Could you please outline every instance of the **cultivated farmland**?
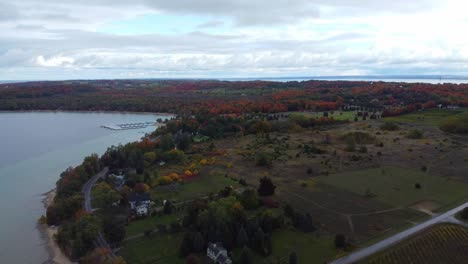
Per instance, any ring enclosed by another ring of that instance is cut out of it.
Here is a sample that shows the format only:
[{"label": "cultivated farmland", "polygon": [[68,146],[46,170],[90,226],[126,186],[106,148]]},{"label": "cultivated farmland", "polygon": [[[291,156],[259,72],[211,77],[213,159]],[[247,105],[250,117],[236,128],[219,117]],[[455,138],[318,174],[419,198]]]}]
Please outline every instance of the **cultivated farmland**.
[{"label": "cultivated farmland", "polygon": [[445,263],[458,264],[467,263],[468,253],[466,249],[468,242],[468,229],[457,225],[447,224],[442,224],[433,227],[416,236],[402,243],[367,260],[362,263],[375,264],[409,263],[418,264]]}]

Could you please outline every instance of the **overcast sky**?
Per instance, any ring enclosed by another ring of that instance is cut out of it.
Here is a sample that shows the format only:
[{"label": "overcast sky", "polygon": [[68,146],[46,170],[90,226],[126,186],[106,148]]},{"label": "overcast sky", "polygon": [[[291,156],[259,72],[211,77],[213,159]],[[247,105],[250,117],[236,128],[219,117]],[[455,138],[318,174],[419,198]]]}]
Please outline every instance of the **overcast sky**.
[{"label": "overcast sky", "polygon": [[463,0],[395,0],[387,1],[365,0],[197,0],[41,0],[0,0],[0,80],[64,79],[102,78],[235,77],[304,76],[408,74],[443,74],[468,75],[468,2]]}]

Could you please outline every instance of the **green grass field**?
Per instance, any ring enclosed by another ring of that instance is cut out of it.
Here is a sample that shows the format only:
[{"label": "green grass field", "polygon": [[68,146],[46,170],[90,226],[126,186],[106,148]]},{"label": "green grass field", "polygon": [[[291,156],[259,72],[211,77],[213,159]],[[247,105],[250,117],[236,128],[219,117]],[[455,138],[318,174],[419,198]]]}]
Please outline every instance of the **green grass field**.
[{"label": "green grass field", "polygon": [[436,126],[440,124],[441,121],[448,117],[463,115],[468,115],[468,108],[461,108],[457,110],[446,110],[432,109],[421,111],[399,116],[383,118],[385,119],[383,120],[397,122],[412,123],[416,123],[434,125]]},{"label": "green grass field", "polygon": [[143,238],[131,240],[124,243],[120,253],[129,264],[155,264],[159,263],[170,264],[181,264],[185,263],[185,259],[179,258],[178,254],[180,242],[182,238],[182,233],[178,234],[156,234],[149,238]]},{"label": "green grass field", "polygon": [[[355,112],[353,111],[334,111],[334,113],[328,112],[329,113],[329,117],[333,117],[336,120],[346,120],[353,121],[355,116]],[[319,118],[323,116],[323,112],[296,112],[302,114],[309,117]]]},{"label": "green grass field", "polygon": [[181,213],[178,214],[176,213],[173,214],[157,216],[149,216],[145,218],[139,219],[132,222],[127,226],[126,231],[126,235],[127,237],[135,235],[143,232],[150,229],[154,229],[160,224],[168,225],[173,222],[182,217]]},{"label": "green grass field", "polygon": [[287,260],[290,252],[295,251],[298,257],[298,263],[304,263],[312,260],[316,263],[325,263],[325,261],[332,259],[336,254],[336,249],[334,246],[333,238],[326,236],[318,236],[314,233],[305,233],[293,230],[281,230],[273,233],[273,256],[271,256],[266,259],[268,264],[278,258]]},{"label": "green grass field", "polygon": [[[384,167],[379,168],[341,173],[328,176],[320,176],[319,181],[323,183],[335,186],[341,188],[363,195],[368,190],[376,195],[375,199],[396,207],[407,206],[422,200],[430,200],[434,201],[441,206],[454,203],[464,198],[468,197],[468,184],[461,182],[427,174],[418,169],[410,169],[395,167]],[[422,189],[416,189],[414,183],[421,183]]]},{"label": "green grass field", "polygon": [[[333,238],[328,236],[319,236],[315,233],[305,233],[294,230],[285,229],[273,232],[273,246],[272,250],[273,252],[270,256],[266,257],[261,256],[252,251],[254,256],[254,263],[264,264],[269,263],[288,263],[289,255],[293,250],[296,254],[298,259],[298,263],[324,263],[332,259],[336,256],[337,252],[336,248],[334,246]],[[233,258],[234,260],[238,259],[241,249],[235,249],[233,252]]]},{"label": "green grass field", "polygon": [[178,187],[177,191],[161,191],[156,188],[152,190],[152,196],[153,200],[162,200],[167,199],[179,201],[184,201],[204,197],[212,193],[216,193],[222,189],[227,186],[232,186],[235,188],[239,186],[238,182],[233,180],[228,177],[224,177],[224,175],[217,173],[204,173],[199,176],[195,177]]}]

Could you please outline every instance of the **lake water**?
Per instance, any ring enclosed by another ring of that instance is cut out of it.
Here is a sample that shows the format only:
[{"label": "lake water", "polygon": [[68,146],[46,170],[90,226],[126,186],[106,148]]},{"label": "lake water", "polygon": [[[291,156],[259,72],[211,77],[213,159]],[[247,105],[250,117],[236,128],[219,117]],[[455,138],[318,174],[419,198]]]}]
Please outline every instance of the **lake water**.
[{"label": "lake water", "polygon": [[[208,80],[212,79],[224,81],[253,81],[257,80],[278,82],[301,81],[317,80],[326,81],[362,81],[375,82],[379,81],[388,82],[423,83],[437,84],[442,83],[447,83],[464,84],[468,83],[468,76],[458,75],[358,75],[354,76],[304,76],[286,77],[288,76],[280,77],[244,77],[208,78],[185,78],[181,79],[175,78],[175,80]],[[0,84],[5,83],[12,83],[27,82],[25,81],[16,81],[0,80]],[[158,81],[159,80],[169,80],[166,78],[153,78],[152,80]]]},{"label": "lake water", "polygon": [[431,75],[421,76],[417,75],[413,76],[397,76],[383,75],[381,76],[373,75],[367,76],[364,75],[360,76],[315,76],[307,77],[309,76],[301,77],[275,77],[253,78],[223,78],[219,80],[234,81],[252,81],[256,80],[269,81],[279,82],[302,81],[317,80],[322,81],[357,81],[376,82],[380,81],[387,82],[420,83],[428,83],[432,84],[447,83],[463,84],[468,83],[468,76],[439,76]]},{"label": "lake water", "polygon": [[36,227],[37,220],[45,211],[42,202],[43,194],[54,187],[60,173],[68,167],[80,164],[83,158],[89,154],[94,153],[103,154],[107,148],[113,145],[123,144],[140,139],[145,134],[155,130],[154,126],[141,129],[115,131],[99,127],[103,125],[113,125],[127,123],[148,122],[167,117],[150,114],[100,113],[46,112],[18,112],[12,113],[0,112],[0,208],[1,212],[0,223],[0,263],[18,263],[22,264],[35,263],[44,263],[49,258],[45,243]]}]

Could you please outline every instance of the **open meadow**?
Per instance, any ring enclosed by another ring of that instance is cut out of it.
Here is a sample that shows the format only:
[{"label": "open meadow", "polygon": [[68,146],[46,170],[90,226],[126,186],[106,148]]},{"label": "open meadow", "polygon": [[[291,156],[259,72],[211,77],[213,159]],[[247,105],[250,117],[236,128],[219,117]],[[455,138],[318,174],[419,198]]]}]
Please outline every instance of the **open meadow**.
[{"label": "open meadow", "polygon": [[388,117],[384,120],[396,122],[415,123],[426,124],[431,125],[438,126],[441,122],[450,117],[455,117],[464,116],[468,115],[468,108],[461,108],[452,110],[440,109],[433,109],[416,111],[416,112],[399,116],[393,117]]},{"label": "open meadow", "polygon": [[145,237],[124,242],[122,251],[120,253],[129,263],[140,264],[166,263],[171,264],[181,264],[185,263],[185,260],[180,258],[178,252],[178,245],[182,239],[181,234],[155,234],[150,237]]}]

